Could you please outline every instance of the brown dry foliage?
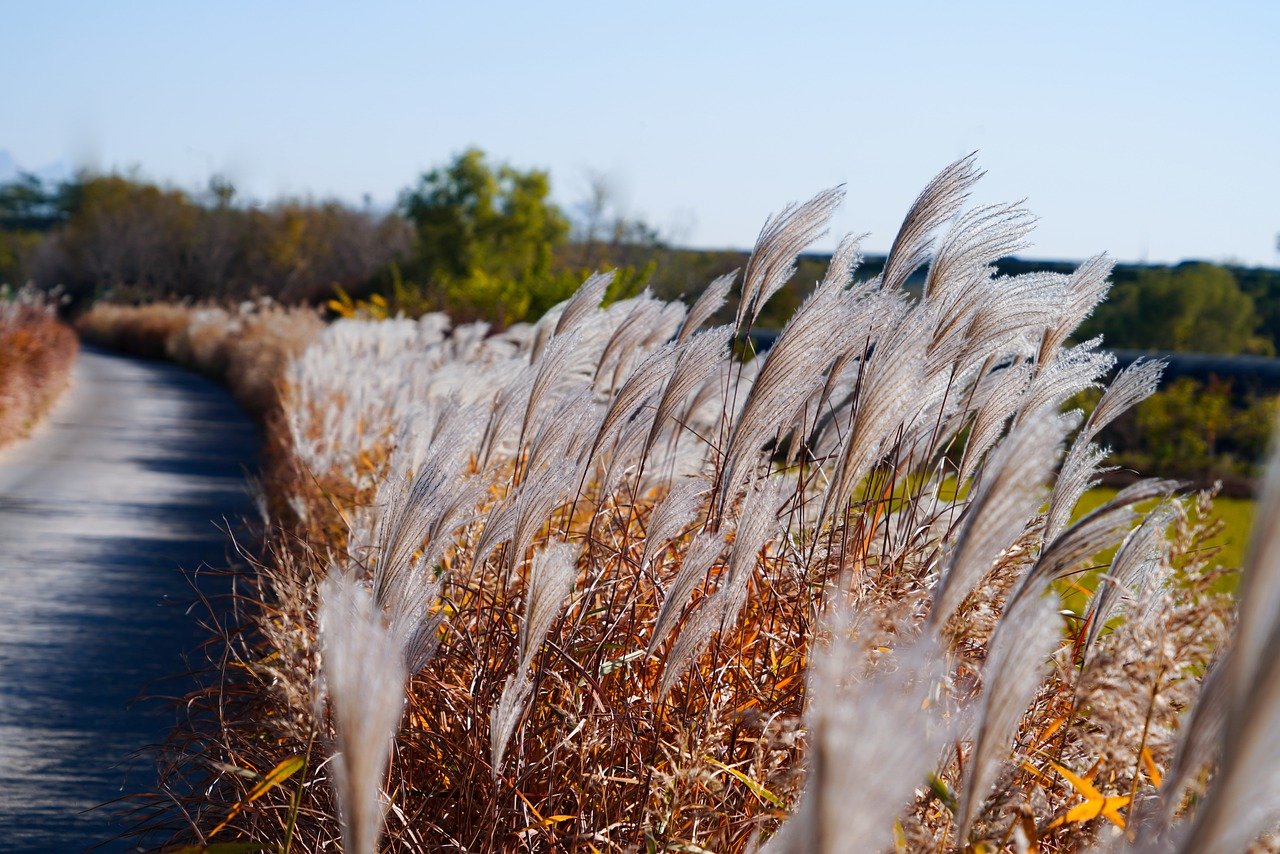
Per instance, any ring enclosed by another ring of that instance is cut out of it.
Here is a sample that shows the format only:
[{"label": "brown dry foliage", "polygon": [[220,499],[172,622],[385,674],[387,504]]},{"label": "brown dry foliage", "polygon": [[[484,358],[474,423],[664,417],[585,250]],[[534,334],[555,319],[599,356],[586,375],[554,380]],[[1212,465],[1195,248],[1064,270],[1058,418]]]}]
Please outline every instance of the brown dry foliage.
[{"label": "brown dry foliage", "polygon": [[98,303],[76,320],[76,329],[87,343],[147,358],[169,359],[225,384],[244,407],[259,418],[266,418],[278,407],[278,384],[288,360],[300,354],[319,332],[323,325],[316,311],[303,307],[286,307],[265,300],[243,303],[230,309],[214,305],[196,306],[160,302],[139,306]]},{"label": "brown dry foliage", "polygon": [[52,303],[33,293],[20,292],[14,299],[0,301],[0,446],[27,435],[37,422],[47,413],[70,382],[77,351],[77,340],[71,329],[59,321]]},{"label": "brown dry foliage", "polygon": [[[1117,504],[1100,528],[1065,523],[1101,460],[1091,441],[1107,417],[1084,422],[1057,414],[1064,401],[1111,365],[1092,343],[1063,348],[1067,336],[1105,292],[1106,261],[1090,262],[1077,277],[991,280],[988,267],[1030,228],[1023,211],[986,209],[951,221],[976,173],[963,160],[930,185],[903,227],[893,279],[846,287],[851,253],[774,346],[762,369],[724,354],[687,409],[650,431],[663,383],[678,370],[676,334],[685,310],[643,296],[603,310],[590,299],[528,328],[485,338],[485,330],[423,321],[339,321],[280,376],[282,415],[268,422],[274,461],[264,480],[270,536],[253,563],[213,658],[216,676],[187,703],[194,717],[176,743],[156,821],[177,820],[177,838],[200,843],[238,839],[306,851],[339,850],[345,837],[372,851],[369,817],[386,809],[379,850],[748,851],[763,843],[778,850],[1074,851],[1126,845],[1119,824],[1145,844],[1162,832],[1151,816],[1188,813],[1184,793],[1204,790],[1214,755],[1179,746],[1183,724],[1233,623],[1232,604],[1208,550],[1208,498],[1164,500],[1176,520],[1128,570],[1096,558],[1144,516]],[[390,766],[378,780],[343,781],[334,745],[380,742],[339,729],[358,726],[359,691],[326,683],[340,654],[366,666],[370,686],[404,688],[404,712],[386,742]],[[681,444],[697,449],[707,487],[692,521],[645,560],[646,537],[675,479]],[[767,292],[830,206],[827,200],[772,221],[752,287]],[[531,618],[540,548],[567,542],[577,555],[571,594],[547,624]],[[368,602],[386,648],[343,648],[344,624],[323,618],[331,589]],[[1120,609],[1104,611],[1095,637],[1087,608],[1058,616],[1067,593],[1092,568],[1116,572]],[[924,297],[908,301],[896,289],[949,221]],[[403,677],[411,644],[394,640],[402,614],[412,613],[435,655]],[[724,539],[724,550],[684,588],[681,571],[706,535]],[[649,650],[659,611],[676,590],[688,590],[671,634]],[[428,536],[435,498],[457,495],[468,512]],[[270,770],[302,757],[301,770],[281,786],[253,788]],[[1042,491],[1070,434],[1077,436],[1046,509]],[[962,447],[980,414],[996,426],[982,449]],[[577,347],[595,358],[581,376],[559,364]],[[751,517],[760,507],[777,528],[753,540]],[[410,531],[406,549],[380,526],[389,518]],[[1089,785],[1106,796],[1106,812],[1087,813]],[[474,436],[447,422],[451,412],[477,422]],[[1188,772],[1164,787],[1158,779],[1183,759]],[[931,614],[946,583],[955,609]],[[505,417],[515,442],[491,440]],[[901,696],[922,689],[925,702],[902,707]],[[900,802],[882,793],[906,780]],[[1117,387],[1151,385],[1131,373]],[[204,351],[190,330],[185,352]]]}]

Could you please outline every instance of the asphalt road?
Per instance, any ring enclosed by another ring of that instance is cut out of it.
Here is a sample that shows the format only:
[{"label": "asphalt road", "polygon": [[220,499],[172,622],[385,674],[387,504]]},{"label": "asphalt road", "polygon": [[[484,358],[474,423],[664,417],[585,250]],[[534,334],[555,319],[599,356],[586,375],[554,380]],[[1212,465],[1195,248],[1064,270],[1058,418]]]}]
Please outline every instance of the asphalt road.
[{"label": "asphalt road", "polygon": [[226,525],[251,514],[244,474],[256,464],[257,438],[254,428],[221,388],[169,365],[138,361],[87,350],[80,354],[72,388],[32,439],[0,451],[0,850],[8,852],[123,851],[135,848],[118,838],[131,802],[121,797],[155,787],[154,756],[147,748],[163,740],[179,712],[174,703],[154,697],[182,695],[193,683],[177,677],[199,658],[187,656],[204,638],[197,622],[210,614],[197,595],[225,592],[228,581],[200,568],[228,565]]}]

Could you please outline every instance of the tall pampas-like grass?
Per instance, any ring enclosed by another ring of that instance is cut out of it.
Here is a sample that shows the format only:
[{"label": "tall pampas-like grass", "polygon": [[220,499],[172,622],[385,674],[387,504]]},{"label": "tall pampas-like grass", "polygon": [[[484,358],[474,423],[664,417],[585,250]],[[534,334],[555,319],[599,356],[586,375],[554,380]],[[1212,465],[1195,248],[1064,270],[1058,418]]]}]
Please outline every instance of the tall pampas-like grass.
[{"label": "tall pampas-like grass", "polygon": [[[734,323],[708,327],[738,279],[717,279],[690,308],[645,293],[606,304],[607,272],[538,321],[497,332],[444,319],[335,322],[289,365],[280,388],[285,456],[269,484],[277,534],[227,657],[231,697],[210,719],[202,803],[186,806],[197,825],[236,806],[230,827],[255,844],[282,845],[281,827],[305,850],[448,850],[845,851],[1077,851],[1099,846],[1241,845],[1265,829],[1270,807],[1242,816],[1239,792],[1267,792],[1255,747],[1268,748],[1274,712],[1267,649],[1279,595],[1266,544],[1257,550],[1235,659],[1214,665],[1235,621],[1221,571],[1210,562],[1208,502],[1164,481],[1143,480],[1091,515],[1076,506],[1107,464],[1098,431],[1153,390],[1162,365],[1145,361],[1119,374],[1092,412],[1063,412],[1076,392],[1101,385],[1114,360],[1094,341],[1072,342],[1073,331],[1106,293],[1110,261],[1098,255],[1070,275],[999,276],[994,262],[1025,244],[1034,220],[1019,204],[964,210],[979,172],[971,156],[944,169],[909,209],[881,276],[858,279],[858,238],[841,239],[828,271],[764,353],[744,348],[762,307],[792,275],[798,254],[824,232],[843,191],[827,191],[768,220],[740,281]],[[332,753],[304,778],[248,799],[240,770],[270,768],[314,742]],[[922,293],[906,281],[926,266]],[[1204,673],[1216,684],[1199,704]]]},{"label": "tall pampas-like grass", "polygon": [[334,718],[334,784],[338,794],[344,849],[352,854],[373,854],[382,831],[382,817],[389,804],[381,788],[397,725],[403,710],[405,673],[402,657],[376,606],[370,591],[352,576],[339,570],[332,572],[322,588],[318,618],[322,681]]}]

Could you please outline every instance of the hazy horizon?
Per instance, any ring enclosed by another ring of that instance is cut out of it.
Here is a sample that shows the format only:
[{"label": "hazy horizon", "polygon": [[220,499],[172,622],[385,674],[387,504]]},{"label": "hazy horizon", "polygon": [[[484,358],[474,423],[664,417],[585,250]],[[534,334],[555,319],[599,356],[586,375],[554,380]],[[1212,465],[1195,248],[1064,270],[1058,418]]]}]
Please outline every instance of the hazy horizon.
[{"label": "hazy horizon", "polygon": [[1104,250],[1122,262],[1174,263],[1188,258],[1276,267],[1280,172],[1274,164],[1280,120],[1269,106],[1280,63],[1269,44],[1280,23],[1280,8],[1237,1],[1208,12],[1192,4],[1076,5],[1067,13],[1054,8],[988,2],[960,7],[898,4],[858,9],[835,3],[782,8],[753,4],[575,9],[569,5],[424,8],[384,2],[353,9],[332,5],[98,7],[81,1],[14,6],[1,15],[19,37],[0,59],[10,92],[0,120],[0,145],[25,169],[60,163],[106,172],[138,169],[148,178],[194,191],[220,173],[249,197],[308,196],[387,206],[421,174],[474,144],[496,161],[550,171],[556,202],[569,208],[585,195],[590,173],[605,174],[626,211],[646,219],[678,246],[748,248],[767,214],[831,185],[846,183],[849,196],[822,251],[843,231],[867,232],[867,252],[884,252],[906,207],[929,178],[953,159],[976,149],[987,175],[974,202],[1021,200],[1041,219],[1027,258],[1078,259]]}]

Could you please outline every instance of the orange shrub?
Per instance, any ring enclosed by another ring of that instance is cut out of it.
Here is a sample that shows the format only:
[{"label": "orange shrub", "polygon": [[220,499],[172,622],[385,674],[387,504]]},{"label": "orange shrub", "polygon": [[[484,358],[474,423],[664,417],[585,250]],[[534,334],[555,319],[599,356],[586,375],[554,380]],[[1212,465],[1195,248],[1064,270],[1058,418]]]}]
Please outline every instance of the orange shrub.
[{"label": "orange shrub", "polygon": [[77,348],[75,336],[68,327],[59,322],[52,303],[31,291],[21,291],[13,298],[0,302],[0,446],[25,436],[39,419],[49,410],[69,383]]}]

